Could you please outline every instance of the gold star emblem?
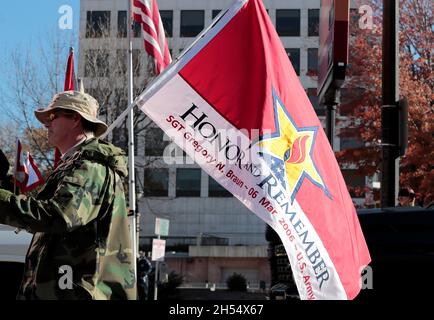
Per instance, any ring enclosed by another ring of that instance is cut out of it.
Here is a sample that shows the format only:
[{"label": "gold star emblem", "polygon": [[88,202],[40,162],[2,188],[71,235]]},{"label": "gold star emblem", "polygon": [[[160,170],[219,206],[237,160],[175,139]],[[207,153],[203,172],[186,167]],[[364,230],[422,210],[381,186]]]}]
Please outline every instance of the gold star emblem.
[{"label": "gold star emblem", "polygon": [[307,178],[315,185],[323,190],[329,198],[331,197],[313,160],[312,155],[313,150],[318,127],[306,127],[298,128],[284,107],[281,101],[273,90],[274,110],[275,114],[276,132],[269,135],[262,136],[257,143],[262,156],[268,164],[270,168],[289,194],[292,202],[294,201],[296,194],[300,188],[305,178]]}]

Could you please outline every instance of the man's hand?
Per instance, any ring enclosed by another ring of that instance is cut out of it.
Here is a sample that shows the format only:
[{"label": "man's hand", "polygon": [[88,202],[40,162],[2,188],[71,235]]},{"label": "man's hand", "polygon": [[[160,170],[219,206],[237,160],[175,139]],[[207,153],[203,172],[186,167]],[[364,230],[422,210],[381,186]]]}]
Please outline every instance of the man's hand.
[{"label": "man's hand", "polygon": [[13,194],[12,192],[2,189],[0,189],[0,202],[9,202],[10,198]]}]

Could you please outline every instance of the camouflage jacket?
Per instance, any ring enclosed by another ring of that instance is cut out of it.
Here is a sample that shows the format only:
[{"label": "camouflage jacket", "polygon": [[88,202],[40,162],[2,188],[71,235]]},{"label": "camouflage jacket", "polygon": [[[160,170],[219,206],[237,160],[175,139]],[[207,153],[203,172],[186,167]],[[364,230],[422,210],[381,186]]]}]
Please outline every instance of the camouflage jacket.
[{"label": "camouflage jacket", "polygon": [[29,299],[136,299],[136,284],[132,261],[132,249],[122,177],[126,177],[127,171],[123,150],[97,139],[90,139],[78,146],[76,150],[59,165],[48,178],[46,184],[35,198],[22,195],[16,196],[2,189],[0,197],[0,223],[6,224],[28,230],[34,235],[26,257],[25,270],[18,298]]}]

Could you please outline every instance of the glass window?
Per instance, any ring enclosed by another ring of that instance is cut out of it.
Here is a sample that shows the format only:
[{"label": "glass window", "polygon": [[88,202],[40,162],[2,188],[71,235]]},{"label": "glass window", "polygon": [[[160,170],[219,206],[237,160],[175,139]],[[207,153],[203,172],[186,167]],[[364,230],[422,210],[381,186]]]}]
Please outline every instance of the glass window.
[{"label": "glass window", "polygon": [[319,9],[309,9],[308,12],[308,36],[319,36]]},{"label": "glass window", "polygon": [[150,128],[146,130],[145,141],[145,156],[163,156],[163,154],[164,150],[169,143],[170,141],[166,139],[164,139],[164,132],[159,128]]},{"label": "glass window", "polygon": [[308,48],[308,74],[311,75],[317,75],[318,73],[318,48]]},{"label": "glass window", "polygon": [[107,63],[109,56],[108,50],[103,50],[91,49],[85,51],[85,77],[107,77],[109,73],[109,67]]},{"label": "glass window", "polygon": [[117,37],[119,38],[123,38],[127,37],[127,12],[125,11],[118,11],[118,17],[117,22],[118,30]]},{"label": "glass window", "polygon": [[355,169],[342,169],[341,171],[347,185],[347,186],[354,187],[364,187],[365,185],[365,176],[361,174],[359,170]]},{"label": "glass window", "polygon": [[146,168],[144,171],[144,181],[143,186],[144,186],[143,190],[144,196],[155,196],[168,197],[168,188],[169,174],[168,169],[160,168]]},{"label": "glass window", "polygon": [[[118,32],[117,37],[122,38],[128,37],[127,36],[127,12],[125,11],[118,11]],[[133,21],[132,32],[133,30],[133,37],[141,37],[141,26],[139,22]]]},{"label": "glass window", "polygon": [[116,54],[117,52],[116,57],[114,69],[113,71],[115,71],[118,76],[121,76],[126,74],[127,70],[127,50],[125,49],[117,49]]},{"label": "glass window", "polygon": [[290,60],[292,64],[297,75],[300,75],[300,49],[298,48],[289,48],[285,49]]},{"label": "glass window", "polygon": [[214,19],[221,11],[222,10],[212,10],[212,19]]},{"label": "glass window", "polygon": [[280,37],[281,36],[300,36],[300,9],[289,9],[287,10],[276,10],[276,29]]},{"label": "glass window", "polygon": [[[117,53],[116,57],[115,64],[113,71],[115,71],[118,76],[126,75],[127,71],[127,50],[125,49],[117,49]],[[132,55],[133,61],[133,76],[137,77],[140,76],[141,70],[141,60],[140,62],[141,54],[141,50],[137,49],[133,49]]]},{"label": "glass window", "polygon": [[204,27],[204,10],[181,10],[181,37],[194,37],[198,35],[202,31]]},{"label": "glass window", "polygon": [[173,11],[171,10],[160,10],[160,14],[163,25],[165,31],[166,37],[172,37],[173,35]]},{"label": "glass window", "polygon": [[141,34],[142,29],[141,24],[136,21],[133,21],[132,32],[133,30],[133,37],[138,38],[142,37],[142,32]]},{"label": "glass window", "polygon": [[177,169],[176,174],[176,197],[200,197],[201,177],[201,169]]},{"label": "glass window", "polygon": [[133,72],[133,76],[138,77],[140,76],[142,68],[141,65],[140,56],[141,58],[141,50],[139,49],[133,49],[132,52]]},{"label": "glass window", "polygon": [[87,11],[86,30],[86,38],[91,38],[108,37],[110,32],[110,11]]},{"label": "glass window", "polygon": [[222,186],[214,179],[210,176],[209,177],[209,197],[232,197],[232,194]]}]

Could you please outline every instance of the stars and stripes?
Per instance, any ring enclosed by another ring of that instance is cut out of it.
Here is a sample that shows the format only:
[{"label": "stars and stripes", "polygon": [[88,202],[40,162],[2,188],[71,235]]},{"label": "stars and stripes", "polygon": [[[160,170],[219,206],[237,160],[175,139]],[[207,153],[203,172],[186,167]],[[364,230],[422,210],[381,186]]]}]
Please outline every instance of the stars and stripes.
[{"label": "stars and stripes", "polygon": [[146,52],[154,58],[157,75],[163,71],[172,61],[166,39],[163,24],[159,12],[156,0],[133,0],[133,20],[141,24],[143,30],[144,44]]}]

